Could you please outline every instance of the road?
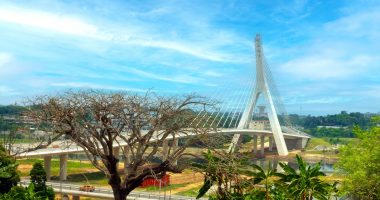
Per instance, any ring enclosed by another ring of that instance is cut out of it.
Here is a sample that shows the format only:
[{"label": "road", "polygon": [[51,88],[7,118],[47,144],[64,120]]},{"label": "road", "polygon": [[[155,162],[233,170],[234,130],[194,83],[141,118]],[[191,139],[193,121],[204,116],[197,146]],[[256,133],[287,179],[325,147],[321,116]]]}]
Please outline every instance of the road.
[{"label": "road", "polygon": [[[53,188],[56,193],[59,193],[71,195],[75,195],[85,197],[92,197],[104,199],[113,199],[113,193],[111,189],[101,188],[95,188],[95,192],[89,192],[81,191],[79,190],[80,186],[81,185],[67,183],[53,182],[46,182],[47,186],[49,186]],[[195,198],[194,197],[180,196],[176,195],[162,194],[143,192],[132,192],[128,195],[127,199],[130,200],[148,200],[146,199],[155,200],[194,200]],[[24,186],[28,186],[30,184],[30,180],[28,179],[24,179],[20,181],[20,185]],[[207,200],[203,198],[202,198],[202,200]]]}]

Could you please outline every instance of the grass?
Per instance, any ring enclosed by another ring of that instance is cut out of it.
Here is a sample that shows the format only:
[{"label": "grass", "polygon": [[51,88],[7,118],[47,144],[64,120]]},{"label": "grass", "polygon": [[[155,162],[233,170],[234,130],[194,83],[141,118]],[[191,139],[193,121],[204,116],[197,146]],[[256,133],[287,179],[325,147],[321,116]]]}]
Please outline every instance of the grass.
[{"label": "grass", "polygon": [[[187,183],[182,183],[184,184],[171,184],[168,186],[164,188],[161,188],[161,191],[166,190],[168,193],[168,191],[173,190],[178,188],[183,187],[187,185]],[[155,192],[160,191],[160,188],[155,186],[148,186],[150,187],[138,188],[137,187],[136,191],[142,191],[151,192]]]},{"label": "grass", "polygon": [[345,145],[352,142],[356,142],[359,141],[359,138],[339,138],[339,144],[341,144]]},{"label": "grass", "polygon": [[330,143],[323,138],[311,138],[307,146],[306,145],[306,150],[313,150],[315,147],[320,145],[330,147],[331,145]]},{"label": "grass", "polygon": [[[69,174],[67,177],[67,181],[70,182],[77,184],[88,184],[100,186],[109,186],[108,184],[108,180],[106,176],[103,172],[97,171],[99,172],[91,172],[83,173]],[[59,180],[59,176],[54,176],[53,175],[52,180]],[[87,181],[88,179],[88,183]]]},{"label": "grass", "polygon": [[[306,148],[308,150],[313,150],[317,145],[326,146],[329,147],[333,145],[330,142],[330,138],[316,138],[311,138]],[[359,140],[358,138],[331,138],[332,139],[338,139],[338,144],[343,145],[347,145],[348,143],[355,142]]]},{"label": "grass", "polygon": [[[82,162],[70,160],[68,160],[67,164],[68,174],[85,173],[87,172],[96,170],[96,168],[91,164],[86,162]],[[60,164],[59,160],[57,159],[52,159],[51,164],[51,170],[52,176],[59,176]],[[36,162],[43,162],[43,160],[41,159],[20,159],[16,162],[20,165],[32,165]],[[20,170],[21,172],[21,176],[29,176],[29,170]]]},{"label": "grass", "polygon": [[[187,196],[196,197],[198,194],[200,187],[196,187],[198,188],[192,188],[192,189],[177,193],[176,195]],[[207,197],[207,193],[206,195],[203,197]]]}]

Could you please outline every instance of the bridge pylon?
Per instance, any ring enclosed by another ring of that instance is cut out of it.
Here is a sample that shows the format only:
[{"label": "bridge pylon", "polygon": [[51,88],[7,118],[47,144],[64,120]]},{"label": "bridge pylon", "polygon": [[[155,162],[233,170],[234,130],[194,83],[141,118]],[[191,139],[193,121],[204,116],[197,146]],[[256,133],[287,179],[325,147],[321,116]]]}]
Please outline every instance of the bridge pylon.
[{"label": "bridge pylon", "polygon": [[[256,69],[256,78],[255,87],[251,94],[248,102],[240,120],[237,129],[247,129],[252,118],[254,109],[256,105],[258,99],[260,95],[263,95],[265,98],[268,110],[268,116],[271,128],[273,133],[273,137],[277,148],[278,154],[282,156],[288,155],[288,151],[280,124],[278,118],[276,110],[274,105],[273,98],[271,94],[264,68],[265,63],[263,50],[260,36],[258,33],[255,38]],[[241,134],[235,134],[230,145],[229,151],[232,152],[236,150],[240,144],[241,138]]]}]

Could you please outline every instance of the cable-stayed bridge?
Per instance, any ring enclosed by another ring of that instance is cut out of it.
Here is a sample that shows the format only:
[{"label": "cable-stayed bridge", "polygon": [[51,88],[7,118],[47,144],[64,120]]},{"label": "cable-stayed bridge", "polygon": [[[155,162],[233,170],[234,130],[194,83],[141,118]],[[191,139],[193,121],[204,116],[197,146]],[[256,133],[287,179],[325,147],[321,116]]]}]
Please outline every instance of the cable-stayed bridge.
[{"label": "cable-stayed bridge", "polygon": [[[275,145],[279,155],[283,156],[288,154],[288,149],[303,148],[306,144],[310,136],[294,128],[291,123],[282,100],[275,83],[268,64],[265,58],[260,35],[256,35],[255,42],[255,52],[256,70],[255,79],[248,88],[248,96],[240,91],[234,93],[234,94],[222,91],[220,96],[215,98],[225,99],[222,94],[236,97],[228,99],[231,101],[225,104],[220,108],[214,111],[200,111],[194,122],[197,126],[206,127],[208,126],[220,128],[221,132],[235,133],[229,149],[231,151],[235,151],[239,146],[243,133],[253,135],[255,149],[257,145],[257,137],[260,136],[263,142],[265,136],[269,136],[269,144],[270,148]],[[265,105],[258,105],[260,96],[262,97]],[[256,106],[260,109],[259,113],[254,113]],[[265,126],[256,126],[260,123]],[[263,113],[265,108],[268,113]]]},{"label": "cable-stayed bridge", "polygon": [[[277,153],[281,156],[287,155],[289,149],[299,149],[304,148],[310,136],[296,129],[292,126],[274,81],[264,54],[260,36],[258,34],[255,39],[255,47],[256,75],[249,87],[243,89],[249,93],[246,96],[243,92],[237,91],[233,94],[221,91],[219,96],[214,96],[215,99],[227,99],[222,96],[228,96],[234,100],[223,102],[219,108],[214,110],[200,110],[196,113],[196,117],[191,124],[200,127],[212,127],[216,128],[209,134],[228,134],[233,135],[233,137],[228,151],[236,151],[238,148],[244,134],[251,135],[253,139],[253,153],[257,153],[264,154],[264,149],[265,137],[269,138],[269,151],[277,150]],[[66,180],[67,174],[67,155],[84,151],[80,146],[72,145],[61,148],[48,148],[20,154],[16,155],[19,157],[25,157],[40,156],[44,157],[44,163],[47,173],[48,181],[50,178],[51,159],[53,155],[59,155],[60,159],[60,180]],[[180,135],[175,138],[166,138],[173,141],[172,145],[178,145],[178,138],[187,137],[190,135]],[[128,144],[121,142],[114,146],[116,152]],[[168,141],[163,142],[163,157],[165,157],[168,146]],[[258,151],[258,143],[260,140],[260,151]],[[254,112],[257,107],[259,112]],[[128,158],[123,161],[128,163]],[[262,97],[263,102],[259,102]]]}]

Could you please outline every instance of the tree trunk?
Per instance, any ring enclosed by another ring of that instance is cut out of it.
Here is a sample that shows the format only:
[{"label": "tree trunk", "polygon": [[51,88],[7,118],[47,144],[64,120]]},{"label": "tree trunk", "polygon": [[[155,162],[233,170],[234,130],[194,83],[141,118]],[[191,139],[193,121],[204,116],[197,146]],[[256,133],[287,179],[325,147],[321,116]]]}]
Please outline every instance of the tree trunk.
[{"label": "tree trunk", "polygon": [[116,186],[118,187],[112,187],[113,192],[115,200],[126,200],[127,195],[127,191],[125,189],[121,189],[120,186]]}]

